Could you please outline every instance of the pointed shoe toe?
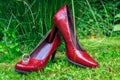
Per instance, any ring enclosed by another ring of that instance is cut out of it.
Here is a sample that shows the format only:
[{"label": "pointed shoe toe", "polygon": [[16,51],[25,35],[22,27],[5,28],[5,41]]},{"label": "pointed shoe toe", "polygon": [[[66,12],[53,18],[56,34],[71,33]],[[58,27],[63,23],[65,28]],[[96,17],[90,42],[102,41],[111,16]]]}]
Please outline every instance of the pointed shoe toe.
[{"label": "pointed shoe toe", "polygon": [[[78,64],[83,63],[81,64],[87,67],[92,68],[98,67],[98,63],[89,55],[88,54],[86,51],[79,51],[78,55],[79,54],[77,57],[78,57],[78,60],[75,60],[79,62],[80,63]],[[80,59],[82,60],[79,60]]]},{"label": "pointed shoe toe", "polygon": [[30,61],[28,63],[24,63],[23,61],[18,62],[15,66],[15,70],[18,72],[27,74],[25,73],[31,73],[33,71],[43,70],[45,66],[44,61],[40,60],[38,60],[30,58]]},{"label": "pointed shoe toe", "polygon": [[98,64],[91,56],[90,57],[86,51],[80,51],[75,49],[73,52],[68,52],[67,57],[68,61],[70,61],[72,63],[81,67],[86,67],[93,68],[98,67]]}]

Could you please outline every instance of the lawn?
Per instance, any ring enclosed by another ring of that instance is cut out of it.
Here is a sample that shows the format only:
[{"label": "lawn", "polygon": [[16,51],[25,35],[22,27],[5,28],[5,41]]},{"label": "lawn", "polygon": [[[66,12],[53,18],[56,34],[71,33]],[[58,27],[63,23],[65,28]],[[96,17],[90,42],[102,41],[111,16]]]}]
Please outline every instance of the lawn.
[{"label": "lawn", "polygon": [[92,69],[90,68],[82,68],[72,64],[67,61],[65,57],[65,49],[64,49],[61,47],[65,45],[63,43],[58,50],[55,58],[53,62],[51,61],[49,61],[46,67],[43,72],[34,72],[30,74],[26,75],[20,74],[16,72],[15,73],[14,67],[17,62],[21,59],[21,56],[19,56],[15,58],[12,60],[4,61],[0,63],[0,80],[119,80],[120,78],[120,37],[105,37],[101,38],[89,39],[84,39],[80,40],[81,44],[90,54],[93,58],[99,62],[99,67],[97,68]]}]

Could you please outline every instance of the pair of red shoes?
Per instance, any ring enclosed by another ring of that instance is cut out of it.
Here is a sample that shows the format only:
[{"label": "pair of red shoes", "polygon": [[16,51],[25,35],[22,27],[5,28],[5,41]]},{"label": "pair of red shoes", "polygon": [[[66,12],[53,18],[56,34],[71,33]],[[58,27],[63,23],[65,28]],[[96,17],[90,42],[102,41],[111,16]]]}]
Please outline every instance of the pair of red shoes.
[{"label": "pair of red shoes", "polygon": [[31,53],[28,58],[25,58],[21,61],[16,64],[15,69],[18,72],[25,73],[29,73],[33,71],[43,70],[45,67],[51,55],[53,60],[54,57],[55,55],[55,52],[61,41],[60,36],[58,33],[59,30],[61,32],[65,42],[66,46],[66,56],[68,60],[69,61],[74,64],[79,66],[86,67],[97,67],[98,65],[98,63],[90,57],[86,51],[81,47],[77,38],[75,37],[74,32],[74,28],[71,14],[69,9],[67,5],[65,5],[59,9],[56,13],[53,18],[54,22],[54,24],[51,31],[49,32],[48,33],[45,37]]}]

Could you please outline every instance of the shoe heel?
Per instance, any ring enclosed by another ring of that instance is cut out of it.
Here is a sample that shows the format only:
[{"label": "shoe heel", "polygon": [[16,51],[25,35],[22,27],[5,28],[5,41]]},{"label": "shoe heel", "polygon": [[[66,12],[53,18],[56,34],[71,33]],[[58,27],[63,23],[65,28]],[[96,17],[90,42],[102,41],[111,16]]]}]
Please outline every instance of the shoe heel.
[{"label": "shoe heel", "polygon": [[55,57],[56,51],[57,50],[55,50],[52,55],[51,57],[51,61],[53,61]]}]

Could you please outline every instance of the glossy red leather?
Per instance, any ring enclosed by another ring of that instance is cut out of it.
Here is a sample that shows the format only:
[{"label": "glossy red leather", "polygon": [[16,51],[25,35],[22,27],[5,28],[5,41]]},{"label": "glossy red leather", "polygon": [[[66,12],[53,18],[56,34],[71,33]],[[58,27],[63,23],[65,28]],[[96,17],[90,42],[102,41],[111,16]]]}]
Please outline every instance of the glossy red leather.
[{"label": "glossy red leather", "polygon": [[98,65],[98,63],[90,57],[86,51],[81,47],[77,39],[76,38],[76,42],[75,43],[74,29],[72,18],[70,12],[70,11],[67,5],[65,5],[59,9],[55,14],[53,18],[54,22],[55,23],[57,27],[60,31],[62,34],[62,35],[64,38],[66,45],[66,55],[69,61],[73,63],[74,64],[84,67],[97,67]]},{"label": "glossy red leather", "polygon": [[[45,67],[50,57],[54,52],[59,45],[61,41],[60,37],[59,36],[59,35],[55,29],[55,27],[52,28],[52,29],[46,36],[37,46],[30,54],[30,59],[28,63],[24,63],[23,61],[18,62],[15,66],[15,70],[18,72],[23,73],[28,73],[34,71],[43,70]],[[47,48],[42,47],[45,45],[50,45],[49,49]],[[42,56],[43,55],[46,53],[46,52],[48,53],[44,56],[40,58],[38,55]],[[41,50],[46,51],[44,53],[40,53]]]}]

